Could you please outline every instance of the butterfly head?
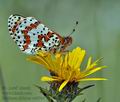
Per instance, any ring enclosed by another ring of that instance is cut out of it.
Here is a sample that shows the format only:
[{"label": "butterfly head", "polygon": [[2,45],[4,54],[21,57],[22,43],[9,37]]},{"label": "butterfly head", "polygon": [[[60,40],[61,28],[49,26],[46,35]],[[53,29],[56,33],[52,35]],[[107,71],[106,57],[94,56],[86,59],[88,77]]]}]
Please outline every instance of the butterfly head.
[{"label": "butterfly head", "polygon": [[64,45],[66,46],[70,46],[72,43],[72,37],[68,36],[64,38]]},{"label": "butterfly head", "polygon": [[78,22],[77,20],[76,23],[71,33],[67,36],[63,38],[63,43],[61,48],[63,52],[63,49],[64,51],[66,47],[71,45],[72,43],[72,37],[71,36],[75,31],[76,26],[77,28]]},{"label": "butterfly head", "polygon": [[66,48],[72,44],[72,37],[68,36],[63,38],[64,40],[64,41],[61,47],[61,51],[65,51]]}]

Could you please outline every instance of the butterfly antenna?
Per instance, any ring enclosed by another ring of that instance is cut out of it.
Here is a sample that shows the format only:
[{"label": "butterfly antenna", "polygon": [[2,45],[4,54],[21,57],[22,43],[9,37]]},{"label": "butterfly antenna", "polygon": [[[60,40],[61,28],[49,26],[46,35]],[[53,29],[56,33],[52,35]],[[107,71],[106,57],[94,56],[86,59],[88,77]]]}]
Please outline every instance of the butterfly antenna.
[{"label": "butterfly antenna", "polygon": [[76,23],[72,31],[68,36],[71,36],[75,31],[78,24],[78,21],[76,21]]}]

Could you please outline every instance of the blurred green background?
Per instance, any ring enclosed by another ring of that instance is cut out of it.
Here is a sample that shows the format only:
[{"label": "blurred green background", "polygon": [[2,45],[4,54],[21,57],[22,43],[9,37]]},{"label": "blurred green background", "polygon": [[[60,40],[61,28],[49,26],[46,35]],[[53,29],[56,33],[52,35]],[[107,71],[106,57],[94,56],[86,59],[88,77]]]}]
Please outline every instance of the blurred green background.
[{"label": "blurred green background", "polygon": [[[103,81],[89,82],[95,84],[96,86],[92,88],[85,91],[84,96],[76,98],[74,102],[80,102],[80,99],[87,98],[87,102],[96,102],[97,98],[102,97],[102,102],[120,102],[120,78],[119,80],[120,74],[120,36],[120,0],[0,0],[0,69],[1,67],[0,74],[0,102],[47,102],[39,92],[39,90],[33,84],[38,84],[44,87],[47,87],[47,83],[39,81],[41,76],[49,74],[45,69],[40,67],[40,66],[30,62],[26,61],[27,55],[23,54],[18,48],[11,38],[8,32],[7,25],[7,21],[8,17],[12,14],[18,14],[26,16],[33,16],[42,21],[51,29],[63,35],[68,35],[72,31],[75,21],[80,21],[75,33],[72,36],[74,40],[73,43],[69,49],[72,49],[79,46],[87,50],[87,54],[86,59],[89,56],[93,56],[94,60],[101,57],[105,57],[100,64],[109,66],[108,68],[96,73],[92,76],[104,77],[108,79],[107,81]],[[85,82],[85,85],[90,83]],[[8,99],[5,98],[7,95]]]}]

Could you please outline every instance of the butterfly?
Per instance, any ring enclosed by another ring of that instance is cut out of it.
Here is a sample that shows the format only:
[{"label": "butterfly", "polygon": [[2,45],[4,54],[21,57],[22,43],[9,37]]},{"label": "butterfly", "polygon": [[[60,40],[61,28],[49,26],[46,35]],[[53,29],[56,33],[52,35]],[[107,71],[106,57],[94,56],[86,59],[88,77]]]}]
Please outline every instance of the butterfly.
[{"label": "butterfly", "polygon": [[57,33],[51,30],[43,24],[42,23],[42,22],[38,20],[33,17],[25,17],[18,15],[14,14],[16,15],[10,15],[10,17],[8,19],[8,28],[10,35],[15,42],[17,44],[21,51],[22,51],[27,54],[35,54],[40,51],[51,52],[56,53],[54,52],[58,51],[62,52],[66,50],[66,48],[72,44],[72,37],[68,36],[64,37]]}]

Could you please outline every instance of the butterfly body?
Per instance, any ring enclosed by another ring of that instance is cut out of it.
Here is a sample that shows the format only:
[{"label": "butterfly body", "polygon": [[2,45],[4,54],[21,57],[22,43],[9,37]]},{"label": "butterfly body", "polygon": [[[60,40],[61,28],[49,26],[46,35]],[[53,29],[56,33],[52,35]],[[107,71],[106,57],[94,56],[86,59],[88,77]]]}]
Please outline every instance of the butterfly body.
[{"label": "butterfly body", "polygon": [[72,38],[70,37],[63,37],[61,36],[57,33],[53,31],[48,28],[43,24],[39,21],[37,20],[33,17],[24,17],[17,15],[11,15],[8,19],[8,26],[9,32],[12,38],[19,47],[21,51],[22,50],[25,53],[30,54],[34,54],[38,52],[39,51],[55,52],[54,53],[57,51],[64,51],[68,45],[69,46],[72,42]]}]

